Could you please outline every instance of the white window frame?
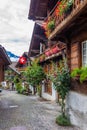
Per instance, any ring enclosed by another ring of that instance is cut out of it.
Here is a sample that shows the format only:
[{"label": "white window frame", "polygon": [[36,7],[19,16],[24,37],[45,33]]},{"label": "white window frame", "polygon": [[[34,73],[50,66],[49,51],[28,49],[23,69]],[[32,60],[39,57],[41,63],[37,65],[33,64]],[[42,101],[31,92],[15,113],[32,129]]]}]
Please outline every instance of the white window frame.
[{"label": "white window frame", "polygon": [[[87,66],[87,60],[85,65],[84,63],[83,58],[83,45],[86,44],[86,50],[87,48],[87,40],[86,40],[82,42],[82,66]],[[87,50],[86,52],[86,58],[87,56]]]}]

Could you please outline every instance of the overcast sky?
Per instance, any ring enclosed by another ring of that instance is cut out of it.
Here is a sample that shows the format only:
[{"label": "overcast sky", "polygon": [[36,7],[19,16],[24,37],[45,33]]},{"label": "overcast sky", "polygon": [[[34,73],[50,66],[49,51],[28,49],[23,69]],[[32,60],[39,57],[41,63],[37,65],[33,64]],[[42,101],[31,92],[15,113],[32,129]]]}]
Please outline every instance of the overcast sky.
[{"label": "overcast sky", "polygon": [[31,39],[33,28],[34,23],[32,21],[28,20],[29,4],[30,0],[0,0],[0,44],[4,46],[6,50],[10,51],[15,54],[19,56],[20,56],[24,53],[22,52],[28,51],[29,47],[29,44]]}]

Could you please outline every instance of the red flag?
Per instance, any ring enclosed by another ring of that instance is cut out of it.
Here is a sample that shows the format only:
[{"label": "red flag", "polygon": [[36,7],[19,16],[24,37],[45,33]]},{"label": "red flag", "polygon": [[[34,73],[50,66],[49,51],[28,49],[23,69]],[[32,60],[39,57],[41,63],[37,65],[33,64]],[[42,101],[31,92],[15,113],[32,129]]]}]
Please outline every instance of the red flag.
[{"label": "red flag", "polygon": [[27,60],[25,56],[24,58],[23,56],[19,58],[19,63],[21,64],[25,64]]}]

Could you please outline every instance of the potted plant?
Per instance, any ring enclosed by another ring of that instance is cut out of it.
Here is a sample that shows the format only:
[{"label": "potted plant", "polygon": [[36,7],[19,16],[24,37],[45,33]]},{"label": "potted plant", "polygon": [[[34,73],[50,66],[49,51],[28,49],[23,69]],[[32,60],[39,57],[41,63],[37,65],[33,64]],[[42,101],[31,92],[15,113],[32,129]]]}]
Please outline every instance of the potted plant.
[{"label": "potted plant", "polygon": [[47,26],[50,31],[52,31],[55,27],[55,22],[56,21],[53,20],[49,21]]},{"label": "potted plant", "polygon": [[76,68],[71,72],[71,76],[72,78],[79,77],[80,81],[80,83],[84,83],[82,82],[85,81],[87,78],[87,67],[82,67],[80,68]]}]

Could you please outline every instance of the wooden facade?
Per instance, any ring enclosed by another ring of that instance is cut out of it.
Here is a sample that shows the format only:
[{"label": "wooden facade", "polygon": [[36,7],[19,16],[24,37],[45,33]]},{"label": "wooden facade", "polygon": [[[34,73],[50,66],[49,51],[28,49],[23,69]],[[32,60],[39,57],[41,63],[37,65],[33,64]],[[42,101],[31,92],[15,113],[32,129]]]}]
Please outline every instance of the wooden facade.
[{"label": "wooden facade", "polygon": [[[70,68],[71,71],[76,68],[80,68],[82,65],[83,67],[82,58],[83,60],[82,55],[82,43],[87,40],[87,16],[86,18],[87,14],[87,0],[74,0],[68,12],[61,13],[63,14],[61,15],[56,16],[55,14],[55,11],[57,4],[54,7],[51,12],[46,15],[48,16],[43,19],[45,20],[44,22],[48,20],[50,16],[50,20],[53,19],[55,20],[55,28],[51,31],[49,35],[47,36],[49,40],[56,41],[60,41],[66,43],[67,48],[66,51],[66,56],[68,60],[68,64]],[[49,6],[45,7],[47,8],[47,12],[49,12]],[[82,93],[83,93],[83,91],[79,91]],[[76,87],[75,85],[72,87]]]},{"label": "wooden facade", "polygon": [[42,27],[38,24],[35,23],[33,32],[31,41],[28,54],[29,57],[33,57],[41,53],[40,50],[40,44],[42,44],[42,48],[44,51],[45,47],[44,49],[44,43],[47,43],[47,39],[44,33],[44,31]]},{"label": "wooden facade", "polygon": [[[44,25],[44,28],[46,36],[50,41],[55,44],[59,41],[61,43],[65,43],[66,45],[65,53],[68,62],[67,62],[71,72],[76,68],[80,68],[84,66],[87,66],[87,0],[66,0],[68,1],[60,0],[61,1],[57,0],[49,0],[48,4],[47,1],[43,1],[45,2],[46,2],[45,9],[45,11],[47,10],[47,13],[45,12],[44,19],[42,26]],[[68,94],[67,96],[66,103],[66,110],[72,124],[76,126],[81,127],[81,129],[85,130],[87,126],[87,84],[87,80],[86,80],[82,83],[80,83],[80,81],[79,77],[75,77],[77,78],[71,79],[71,89]],[[50,56],[43,61],[40,63],[44,66],[43,64],[46,62],[45,72],[49,71],[46,69],[48,68],[52,69],[51,68],[48,61],[50,61],[50,59],[56,57],[56,54],[54,57]],[[30,18],[36,21],[41,20],[39,13],[40,10],[39,9],[37,13],[39,16],[39,20],[38,17]],[[53,28],[51,29],[48,28],[49,23],[52,23]],[[51,91],[46,88],[45,91],[47,91],[50,95],[51,93]],[[38,7],[40,7],[40,4],[43,2],[41,1],[39,1]],[[57,63],[59,60],[59,55],[56,60]],[[34,10],[33,12],[33,16],[35,16]],[[49,2],[50,2],[54,2],[50,4]],[[49,89],[49,84],[48,87]],[[62,9],[62,13],[61,11]]]},{"label": "wooden facade", "polygon": [[0,82],[4,81],[4,66],[2,64],[0,67]]},{"label": "wooden facade", "polygon": [[[57,66],[58,64],[58,63],[62,58],[63,60],[63,54],[67,55],[66,54],[66,50],[65,52],[66,47],[65,44],[59,41],[54,42],[47,40],[46,36],[45,36],[43,28],[37,24],[35,24],[33,33],[31,43],[30,42],[29,54],[28,52],[29,57],[33,57],[36,61],[37,62],[43,67],[45,73],[48,74],[52,72],[53,65],[52,62],[54,62]],[[44,93],[50,95],[51,97],[53,93],[52,86],[52,82],[48,79],[46,79],[44,83],[44,90],[42,94]],[[65,53],[62,53],[63,52]]]},{"label": "wooden facade", "polygon": [[[38,0],[37,5],[34,4],[34,0],[31,3],[30,9],[29,12],[29,19],[32,19],[36,21],[44,20],[43,23],[49,19],[50,16],[50,19],[54,19],[55,21],[55,28],[52,30],[47,38],[53,42],[61,41],[62,42],[66,43],[67,48],[66,49],[66,56],[68,60],[68,64],[70,68],[71,71],[76,68],[78,68],[82,66],[82,42],[86,40],[87,40],[87,7],[87,0],[74,0],[72,4],[67,12],[62,13],[62,15],[55,15],[55,11],[57,6],[58,6],[58,0],[54,0],[52,4],[52,1],[44,0],[46,1],[40,1]],[[43,10],[41,14],[38,13],[41,11],[37,10],[38,8],[41,10],[42,10],[41,5],[43,5]],[[62,3],[63,0],[61,0]],[[36,10],[38,11],[34,12]],[[32,17],[31,15],[32,13]],[[35,10],[34,9],[35,7]]]},{"label": "wooden facade", "polygon": [[0,82],[4,81],[4,73],[5,67],[9,65],[10,63],[11,65],[11,62],[4,48],[0,45]]}]

